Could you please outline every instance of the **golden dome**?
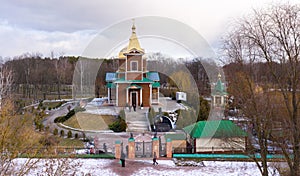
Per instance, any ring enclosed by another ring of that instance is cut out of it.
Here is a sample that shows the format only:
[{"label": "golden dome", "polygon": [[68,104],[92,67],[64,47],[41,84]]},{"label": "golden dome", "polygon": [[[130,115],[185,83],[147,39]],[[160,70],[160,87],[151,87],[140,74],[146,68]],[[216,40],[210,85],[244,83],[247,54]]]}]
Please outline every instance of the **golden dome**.
[{"label": "golden dome", "polygon": [[127,57],[123,54],[127,51],[127,47],[124,47],[119,53],[118,58],[123,59],[125,59]]},{"label": "golden dome", "polygon": [[132,30],[132,34],[129,40],[129,45],[128,45],[126,53],[129,53],[133,51],[137,51],[143,53],[144,53],[144,48],[143,50],[140,46],[140,44],[136,35],[135,31],[135,27],[133,24]]},{"label": "golden dome", "polygon": [[139,41],[136,35],[136,28],[134,24],[134,21],[132,27],[132,32],[131,37],[130,37],[128,46],[123,48],[119,53],[118,58],[123,59],[127,58],[126,57],[126,54],[133,53],[139,53],[144,54],[144,49],[141,48],[140,45]]}]

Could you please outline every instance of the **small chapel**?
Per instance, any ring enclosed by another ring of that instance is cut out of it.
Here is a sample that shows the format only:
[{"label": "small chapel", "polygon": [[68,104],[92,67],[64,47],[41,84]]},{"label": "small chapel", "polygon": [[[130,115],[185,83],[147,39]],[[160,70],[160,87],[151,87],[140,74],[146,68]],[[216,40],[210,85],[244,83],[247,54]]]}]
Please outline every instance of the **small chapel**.
[{"label": "small chapel", "polygon": [[118,55],[118,68],[116,72],[112,73],[106,73],[106,85],[108,92],[108,100],[109,104],[113,104],[120,107],[130,106],[141,107],[149,107],[153,104],[159,104],[159,96],[160,80],[158,72],[151,72],[147,70],[147,61],[145,55],[145,51],[140,45],[136,32],[136,28],[133,22],[132,30],[128,45],[121,50]]},{"label": "small chapel", "polygon": [[225,108],[226,104],[227,104],[228,94],[226,91],[225,85],[222,81],[221,79],[221,75],[219,72],[218,77],[218,79],[216,83],[215,83],[211,94],[212,100],[212,107],[215,108]]}]

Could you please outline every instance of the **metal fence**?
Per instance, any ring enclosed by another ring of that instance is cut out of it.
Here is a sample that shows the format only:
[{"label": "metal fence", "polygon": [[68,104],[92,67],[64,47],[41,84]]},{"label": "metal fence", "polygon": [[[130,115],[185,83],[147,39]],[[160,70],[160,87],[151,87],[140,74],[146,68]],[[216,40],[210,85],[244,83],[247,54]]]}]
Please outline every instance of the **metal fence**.
[{"label": "metal fence", "polygon": [[166,156],[166,143],[160,143],[160,153],[159,151],[160,155],[161,156]]},{"label": "metal fence", "polygon": [[198,153],[196,152],[203,153],[241,153],[245,152],[245,148],[240,148],[220,147],[196,147],[198,148],[190,147],[176,147],[175,149],[174,147],[172,153],[179,154],[185,154]]},{"label": "metal fence", "polygon": [[136,149],[135,154],[136,157],[152,157],[152,142],[146,142],[142,141],[144,142],[136,142],[135,145]]}]

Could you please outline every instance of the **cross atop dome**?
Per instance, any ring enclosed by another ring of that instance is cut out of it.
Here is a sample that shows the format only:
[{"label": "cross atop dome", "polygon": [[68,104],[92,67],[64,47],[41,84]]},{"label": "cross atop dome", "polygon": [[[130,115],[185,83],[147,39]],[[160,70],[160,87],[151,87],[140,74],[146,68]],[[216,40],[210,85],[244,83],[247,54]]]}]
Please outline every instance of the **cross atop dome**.
[{"label": "cross atop dome", "polygon": [[133,18],[132,32],[131,36],[129,40],[129,42],[126,53],[124,53],[124,55],[128,54],[134,52],[132,53],[138,52],[142,54],[144,54],[144,49],[141,48],[139,41],[136,34],[136,27],[134,22],[136,21]]},{"label": "cross atop dome", "polygon": [[132,19],[133,24],[132,27],[132,33],[135,33],[136,28],[135,25],[135,21],[136,20]]}]

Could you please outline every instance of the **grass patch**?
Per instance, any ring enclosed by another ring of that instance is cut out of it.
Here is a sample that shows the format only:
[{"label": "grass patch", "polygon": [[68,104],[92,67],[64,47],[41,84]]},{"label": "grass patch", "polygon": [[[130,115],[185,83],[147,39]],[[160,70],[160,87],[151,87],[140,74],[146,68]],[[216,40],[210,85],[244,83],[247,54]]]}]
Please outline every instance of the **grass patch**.
[{"label": "grass patch", "polygon": [[81,129],[80,125],[79,124],[76,116],[78,115],[75,115],[73,116],[69,119],[63,123],[63,124],[73,128]]},{"label": "grass patch", "polygon": [[73,147],[84,148],[84,145],[82,141],[78,139],[76,139],[62,138],[58,137],[59,143],[58,141],[58,146],[67,147]]},{"label": "grass patch", "polygon": [[108,125],[116,121],[117,120],[114,116],[110,115],[101,115],[91,114],[83,112],[79,112],[63,123],[65,125],[75,128],[87,130],[109,130],[109,129]]},{"label": "grass patch", "polygon": [[114,159],[115,158],[113,154],[91,154],[93,155],[89,154],[85,154],[83,155],[76,155],[76,158],[101,158],[110,159]]}]

